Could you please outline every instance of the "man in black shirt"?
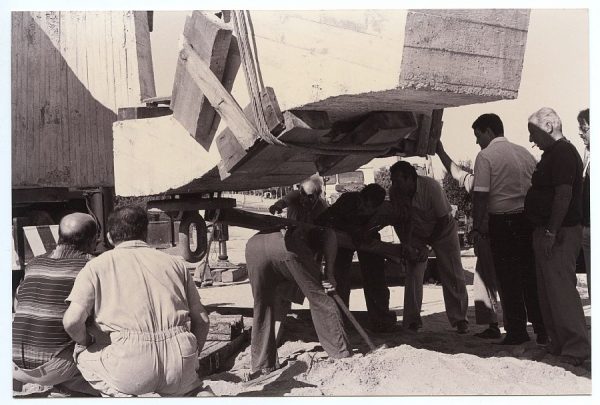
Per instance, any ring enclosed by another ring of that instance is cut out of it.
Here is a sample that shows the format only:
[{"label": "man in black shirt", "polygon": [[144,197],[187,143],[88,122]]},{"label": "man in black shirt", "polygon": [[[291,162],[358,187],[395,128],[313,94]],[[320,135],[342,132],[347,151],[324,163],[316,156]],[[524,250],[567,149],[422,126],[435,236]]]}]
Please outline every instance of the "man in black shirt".
[{"label": "man in black shirt", "polygon": [[[350,234],[357,245],[370,239],[380,240],[379,228],[365,229],[384,201],[387,192],[380,186],[374,183],[368,185],[359,192],[346,192],[330,207],[317,218],[317,224],[330,227],[336,230]],[[389,310],[389,290],[386,284],[384,270],[385,260],[383,256],[361,250],[357,252],[361,270],[364,292],[370,324],[370,329],[374,332],[391,332],[395,330],[396,320],[396,315]],[[335,263],[335,279],[337,283],[337,293],[348,306],[350,293],[350,279],[349,275],[353,257],[355,250],[339,247]]]},{"label": "man in black shirt", "polygon": [[591,348],[584,314],[579,294],[576,288],[575,264],[582,243],[582,201],[583,165],[576,148],[562,135],[562,123],[555,111],[549,108],[543,108],[529,117],[528,127],[530,135],[530,141],[536,144],[544,153],[533,174],[531,187],[526,196],[525,211],[535,227],[533,235],[533,244],[538,282],[540,307],[550,340],[548,347],[550,353],[563,356],[565,360],[577,365],[589,358]]}]

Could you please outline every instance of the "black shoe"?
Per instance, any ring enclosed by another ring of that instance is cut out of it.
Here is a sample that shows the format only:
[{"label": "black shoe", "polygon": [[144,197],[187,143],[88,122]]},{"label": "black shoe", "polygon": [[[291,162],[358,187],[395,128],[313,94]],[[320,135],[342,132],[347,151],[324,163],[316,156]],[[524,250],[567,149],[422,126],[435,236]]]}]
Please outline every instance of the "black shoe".
[{"label": "black shoe", "polygon": [[380,324],[374,325],[369,328],[373,333],[382,334],[394,333],[398,333],[402,331],[402,327],[396,323],[386,323],[384,324]]},{"label": "black shoe", "polygon": [[469,331],[468,322],[465,320],[460,320],[462,321],[458,321],[456,325],[457,331],[460,334],[467,334]]},{"label": "black shoe", "polygon": [[484,339],[497,339],[501,338],[502,335],[499,329],[500,328],[496,328],[490,327],[485,330],[479,333],[474,334],[476,337]]},{"label": "black shoe", "polygon": [[422,328],[422,324],[421,324],[417,322],[413,322],[408,325],[407,329],[414,332],[418,332],[418,330]]},{"label": "black shoe", "polygon": [[537,345],[544,346],[548,345],[549,339],[546,333],[540,333],[538,335],[537,333],[536,341]]},{"label": "black shoe", "polygon": [[528,335],[516,336],[508,335],[507,333],[506,337],[500,342],[496,344],[503,345],[519,345],[527,342],[530,341],[530,337]]}]

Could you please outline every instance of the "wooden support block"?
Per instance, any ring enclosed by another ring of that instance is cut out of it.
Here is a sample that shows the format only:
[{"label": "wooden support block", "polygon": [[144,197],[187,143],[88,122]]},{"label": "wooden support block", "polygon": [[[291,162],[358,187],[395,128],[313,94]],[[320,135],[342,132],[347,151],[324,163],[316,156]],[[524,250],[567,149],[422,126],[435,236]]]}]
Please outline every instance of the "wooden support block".
[{"label": "wooden support block", "polygon": [[138,66],[138,71],[140,83],[140,93],[141,99],[151,98],[156,96],[155,88],[155,84],[151,46],[149,32],[152,32],[152,12],[134,11],[134,19],[136,39],[136,47]]},{"label": "wooden support block", "polygon": [[[213,123],[216,117],[216,113],[205,93],[205,89],[196,83],[194,71],[197,67],[181,56],[177,64],[171,104],[174,116],[205,149],[209,150],[217,127]],[[219,83],[223,79],[232,36],[232,28],[212,13],[199,11],[194,11],[186,21],[184,29],[184,37],[197,57],[197,61],[202,61]],[[233,72],[227,72],[230,76]]]},{"label": "wooden support block", "polygon": [[199,366],[198,373],[201,378],[222,370],[222,366],[228,358],[229,358],[239,351],[250,335],[251,327],[244,327],[243,333],[241,335],[230,341],[207,341],[202,351],[199,355]]},{"label": "wooden support block", "polygon": [[160,106],[162,107],[126,107],[118,109],[118,121],[135,119],[152,118],[164,116],[172,114],[172,110],[168,107]]},{"label": "wooden support block", "polygon": [[[246,116],[237,102],[223,85],[218,77],[214,74],[206,63],[201,59],[196,51],[188,43],[184,43],[180,52],[180,61],[187,66],[187,70],[195,85],[201,90],[212,106],[226,122],[228,126],[242,146],[246,149],[250,148],[258,138],[257,131],[250,119]],[[173,107],[174,100],[171,104]]]},{"label": "wooden support block", "polygon": [[[297,150],[276,145],[271,145],[266,142],[258,142],[253,148],[245,148],[233,131],[226,129],[216,138],[217,146],[222,159],[219,165],[219,172],[222,180],[226,179],[231,172],[259,175],[275,170],[283,163],[295,156],[303,155],[303,161],[311,162],[314,157],[306,157],[306,153]],[[281,140],[306,143],[319,142],[322,136],[328,133],[331,127],[327,114],[320,111],[287,111],[282,114],[285,127],[284,131],[277,137]],[[316,170],[312,164],[304,167],[310,167],[306,174],[308,176],[315,173]],[[249,115],[250,105],[243,111]]]},{"label": "wooden support block", "polygon": [[441,133],[443,125],[442,117],[443,115],[443,109],[436,109],[432,111],[432,124],[430,133],[429,137],[429,141],[427,150],[427,154],[432,155],[436,154],[437,143],[441,137]]},{"label": "wooden support block", "polygon": [[416,145],[415,155],[421,156],[425,156],[428,147],[429,135],[431,131],[432,117],[428,114],[422,114],[420,118],[418,134],[419,134]]},{"label": "wooden support block", "polygon": [[265,117],[266,122],[270,133],[274,135],[278,135],[283,131],[285,127],[284,118],[280,109],[274,90],[270,87],[266,87],[261,93],[261,97],[263,105],[263,110]]},{"label": "wooden support block", "polygon": [[225,283],[231,283],[239,281],[246,279],[248,275],[247,270],[245,266],[241,266],[237,268],[225,271],[221,274],[222,282]]},{"label": "wooden support block", "polygon": [[234,339],[242,333],[244,327],[242,315],[224,316],[217,314],[208,315],[210,320],[209,333],[207,340],[218,340],[222,341]]},{"label": "wooden support block", "polygon": [[[344,144],[363,145],[389,143],[397,142],[399,147],[402,140],[410,135],[416,129],[417,125],[413,114],[409,112],[376,112],[369,115],[361,122],[354,127],[337,135],[336,138],[337,142]],[[322,175],[329,175],[353,170],[367,163],[374,158],[381,154],[374,153],[372,154],[350,154],[347,156],[322,156],[318,158],[316,164],[319,171]]]}]

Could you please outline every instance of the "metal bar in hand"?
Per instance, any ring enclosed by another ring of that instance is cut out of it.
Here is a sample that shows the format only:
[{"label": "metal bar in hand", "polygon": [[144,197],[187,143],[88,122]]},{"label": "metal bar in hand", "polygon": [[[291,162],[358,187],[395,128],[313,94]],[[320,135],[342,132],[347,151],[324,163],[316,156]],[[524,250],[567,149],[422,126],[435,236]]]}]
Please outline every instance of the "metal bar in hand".
[{"label": "metal bar in hand", "polygon": [[362,326],[358,322],[355,318],[337,293],[333,293],[333,297],[336,302],[340,308],[352,323],[355,328],[368,345],[371,351],[375,350],[376,347]]}]

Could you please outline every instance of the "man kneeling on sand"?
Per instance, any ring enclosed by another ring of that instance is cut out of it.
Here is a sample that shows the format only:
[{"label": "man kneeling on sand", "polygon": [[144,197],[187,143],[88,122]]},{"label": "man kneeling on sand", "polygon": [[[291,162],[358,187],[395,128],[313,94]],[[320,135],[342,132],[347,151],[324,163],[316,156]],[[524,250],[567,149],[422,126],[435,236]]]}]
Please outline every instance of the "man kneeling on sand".
[{"label": "man kneeling on sand", "polygon": [[197,394],[202,384],[197,374],[199,365],[198,354],[205,342],[209,327],[208,315],[202,304],[194,282],[182,260],[151,248],[146,243],[148,220],[145,212],[141,207],[129,206],[115,210],[108,219],[108,237],[115,248],[90,261],[77,276],[71,293],[67,299],[70,303],[63,320],[65,330],[82,348],[75,350],[76,363],[85,379],[104,396],[136,396],[153,393],[163,396],[180,396]]},{"label": "man kneeling on sand", "polygon": [[73,352],[75,343],[63,328],[62,319],[67,307],[64,301],[72,288],[75,278],[91,257],[90,253],[94,251],[96,243],[97,227],[93,217],[86,214],[76,213],[65,216],[60,222],[58,244],[53,251],[32,259],[26,267],[24,279],[19,287],[17,298],[18,302],[13,322],[13,377],[17,386],[24,384],[35,384],[43,386],[56,386],[60,389],[66,389],[75,395],[79,394],[100,395],[83,378],[79,372],[73,359]]}]

